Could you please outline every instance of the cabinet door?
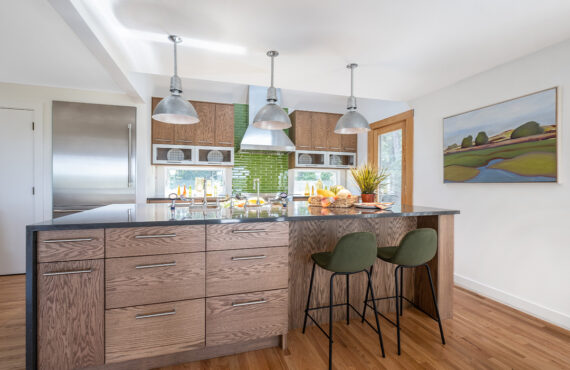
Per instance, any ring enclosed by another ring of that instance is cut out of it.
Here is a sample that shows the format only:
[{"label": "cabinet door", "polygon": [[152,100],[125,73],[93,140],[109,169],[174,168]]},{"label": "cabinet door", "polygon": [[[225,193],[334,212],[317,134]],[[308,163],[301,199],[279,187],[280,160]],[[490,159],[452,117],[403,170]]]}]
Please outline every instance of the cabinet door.
[{"label": "cabinet door", "polygon": [[311,112],[300,111],[296,111],[292,114],[293,124],[293,138],[295,145],[298,150],[308,150],[312,149],[312,143],[311,116]]},{"label": "cabinet door", "polygon": [[198,116],[200,120],[195,126],[195,138],[196,142],[192,145],[198,145],[202,146],[206,145],[213,146],[215,139],[215,109],[216,107],[214,103],[198,102],[192,102],[193,105],[197,112]]},{"label": "cabinet door", "polygon": [[342,135],[334,133],[334,130],[339,119],[341,115],[333,114],[327,114],[327,149],[331,151],[341,151],[342,147],[341,146]]},{"label": "cabinet door", "polygon": [[355,134],[344,134],[339,136],[341,136],[341,143],[342,151],[345,152],[356,152],[357,150],[357,135]]},{"label": "cabinet door", "polygon": [[71,369],[102,365],[104,361],[104,259],[82,261],[46,263],[38,264],[38,359],[39,369]]},{"label": "cabinet door", "polygon": [[[174,124],[164,123],[153,119],[151,120],[152,128],[152,144],[174,144]],[[155,108],[162,99],[154,97],[152,99],[152,104],[151,115]]]},{"label": "cabinet door", "polygon": [[327,140],[329,128],[328,129],[327,115],[322,113],[311,113],[311,118],[312,144],[312,149],[322,151],[327,150]]},{"label": "cabinet door", "polygon": [[196,128],[197,124],[178,124],[174,126],[174,143],[177,145],[196,145]]},{"label": "cabinet door", "polygon": [[234,109],[233,105],[229,104],[215,104],[215,146],[226,146],[233,147],[234,143]]}]

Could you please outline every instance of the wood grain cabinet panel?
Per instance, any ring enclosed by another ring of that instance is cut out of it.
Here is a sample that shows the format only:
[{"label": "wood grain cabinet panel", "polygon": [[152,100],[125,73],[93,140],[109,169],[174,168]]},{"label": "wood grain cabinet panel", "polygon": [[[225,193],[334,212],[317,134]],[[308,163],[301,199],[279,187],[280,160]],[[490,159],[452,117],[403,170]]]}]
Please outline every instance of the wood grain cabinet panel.
[{"label": "wood grain cabinet panel", "polygon": [[105,358],[107,363],[111,363],[146,357],[170,354],[204,347],[205,341],[205,303],[203,298],[193,300],[106,310],[105,315],[106,340],[105,345]]},{"label": "wood grain cabinet panel", "polygon": [[356,152],[357,150],[357,135],[355,134],[344,134],[339,136],[341,136],[341,143],[342,151],[345,152]]},{"label": "wood grain cabinet panel", "polygon": [[96,260],[65,262],[43,263],[38,265],[38,335],[38,363],[39,369],[71,369],[102,365],[104,360],[104,260]]},{"label": "wood grain cabinet panel", "polygon": [[256,222],[254,223],[222,224],[215,224],[207,225],[207,251],[218,250],[244,249],[251,248],[288,246],[289,242],[289,222]]},{"label": "wood grain cabinet panel", "polygon": [[164,255],[107,259],[105,272],[106,282],[106,308],[114,308],[199,298],[204,297],[205,293],[205,252],[173,254]]},{"label": "wood grain cabinet panel", "polygon": [[271,336],[286,334],[288,322],[287,316],[288,304],[288,289],[276,290],[243,294],[210,298],[206,298],[206,346],[212,346],[233,343]]},{"label": "wood grain cabinet panel", "polygon": [[114,228],[106,229],[106,257],[122,257],[152,255],[205,251],[205,227],[202,225],[190,225],[188,226],[165,226],[130,228]]},{"label": "wood grain cabinet panel", "polygon": [[288,247],[276,247],[272,248],[262,248],[207,252],[207,263],[206,292],[207,296],[215,296],[265,290],[280,289],[287,288],[288,280]]},{"label": "wood grain cabinet panel", "polygon": [[196,142],[192,145],[207,146],[213,146],[215,141],[215,117],[216,105],[213,103],[191,101],[192,104],[196,110],[200,121],[196,124],[194,124],[195,128],[195,134]]},{"label": "wood grain cabinet panel", "polygon": [[327,150],[332,151],[341,151],[342,147],[341,143],[343,135],[334,133],[334,131],[337,123],[341,116],[337,114],[326,114],[326,125],[327,145]]},{"label": "wood grain cabinet panel", "polygon": [[327,115],[322,113],[315,112],[311,112],[310,118],[310,122],[312,134],[312,150],[320,151],[324,151],[328,149],[327,141],[329,129],[327,119]]},{"label": "wood grain cabinet panel", "polygon": [[311,112],[303,111],[294,111],[290,116],[292,122],[292,126],[290,130],[290,134],[291,138],[295,144],[297,150],[312,150],[312,141],[311,116]]},{"label": "wood grain cabinet panel", "polygon": [[234,147],[234,106],[230,104],[215,104],[215,146],[223,146]]},{"label": "wood grain cabinet panel", "polygon": [[[175,125],[158,121],[151,118],[152,144],[174,144],[174,127]],[[151,107],[151,115],[155,108],[162,99],[162,98],[153,97]]]},{"label": "wood grain cabinet panel", "polygon": [[184,124],[178,125],[177,123],[174,127],[174,143],[177,145],[196,145],[196,124]]},{"label": "wood grain cabinet panel", "polygon": [[104,229],[88,229],[86,230],[64,230],[44,231],[38,232],[38,237],[37,256],[39,262],[49,262],[79,260],[94,259],[104,258]]}]

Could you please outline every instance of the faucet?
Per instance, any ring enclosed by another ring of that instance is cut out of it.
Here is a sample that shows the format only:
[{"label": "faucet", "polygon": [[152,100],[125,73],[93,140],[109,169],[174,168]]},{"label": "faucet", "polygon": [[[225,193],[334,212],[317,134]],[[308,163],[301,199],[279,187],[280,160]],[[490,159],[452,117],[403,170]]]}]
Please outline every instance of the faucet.
[{"label": "faucet", "polygon": [[254,178],[253,181],[254,189],[256,186],[257,190],[257,205],[260,205],[260,179],[258,178]]},{"label": "faucet", "polygon": [[203,181],[203,208],[206,209],[207,207],[207,185],[206,178],[204,178]]}]

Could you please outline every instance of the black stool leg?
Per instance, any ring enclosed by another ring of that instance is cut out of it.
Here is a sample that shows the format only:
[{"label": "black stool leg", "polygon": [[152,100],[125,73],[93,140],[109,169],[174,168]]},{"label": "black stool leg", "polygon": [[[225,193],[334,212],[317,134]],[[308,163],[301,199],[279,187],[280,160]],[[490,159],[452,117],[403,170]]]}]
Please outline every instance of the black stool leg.
[{"label": "black stool leg", "polygon": [[333,281],[336,274],[337,273],[333,273],[330,279],[329,304],[329,370],[333,369],[332,368],[332,359],[333,337]]},{"label": "black stool leg", "polygon": [[428,274],[431,290],[433,301],[435,308],[436,313],[440,332],[442,341],[442,344],[445,344],[444,334],[443,332],[442,325],[439,313],[436,297],[433,283],[430,268],[428,264],[423,265],[426,267]]},{"label": "black stool leg", "polygon": [[[365,319],[366,309],[367,311],[367,305],[369,293],[369,285],[367,285],[366,296],[365,295],[364,306],[362,316],[362,320],[361,322],[363,323]],[[369,275],[370,277],[372,276],[373,266],[371,266],[370,269]]]},{"label": "black stool leg", "polygon": [[378,317],[375,299],[372,286],[371,278],[371,274],[368,271],[364,270],[367,272],[368,278],[368,288],[370,291],[371,296],[373,305],[375,319],[381,348],[382,357],[385,357],[385,353],[384,349],[382,336],[379,322]]},{"label": "black stool leg", "polygon": [[305,312],[303,328],[302,333],[304,334],[305,332],[308,315],[309,306],[313,284],[315,269],[316,263],[313,263],[312,271],[311,275],[310,284],[307,301]]},{"label": "black stool leg", "polygon": [[401,267],[400,272],[400,311],[399,313],[401,317],[403,314],[403,298],[404,294],[403,287],[403,273],[404,269],[405,268]]},{"label": "black stool leg", "polygon": [[403,268],[401,266],[397,266],[395,270],[395,285],[396,295],[395,293],[396,301],[396,309],[397,335],[397,339],[398,355],[402,354],[401,353],[400,338],[400,321],[399,308],[398,277],[398,269],[399,269]]},{"label": "black stool leg", "polygon": [[349,274],[346,274],[346,322],[348,326],[349,324],[349,307],[350,309],[349,303],[350,305],[349,298]]}]

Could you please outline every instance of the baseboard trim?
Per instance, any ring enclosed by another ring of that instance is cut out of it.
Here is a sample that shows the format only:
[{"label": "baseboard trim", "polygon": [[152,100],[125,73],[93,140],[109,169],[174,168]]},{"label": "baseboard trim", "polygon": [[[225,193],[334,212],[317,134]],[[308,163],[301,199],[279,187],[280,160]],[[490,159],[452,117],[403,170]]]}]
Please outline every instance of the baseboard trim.
[{"label": "baseboard trim", "polygon": [[499,302],[506,305],[565,329],[570,331],[570,316],[535,303],[526,300],[503,291],[460,275],[454,273],[454,283],[458,286]]}]

